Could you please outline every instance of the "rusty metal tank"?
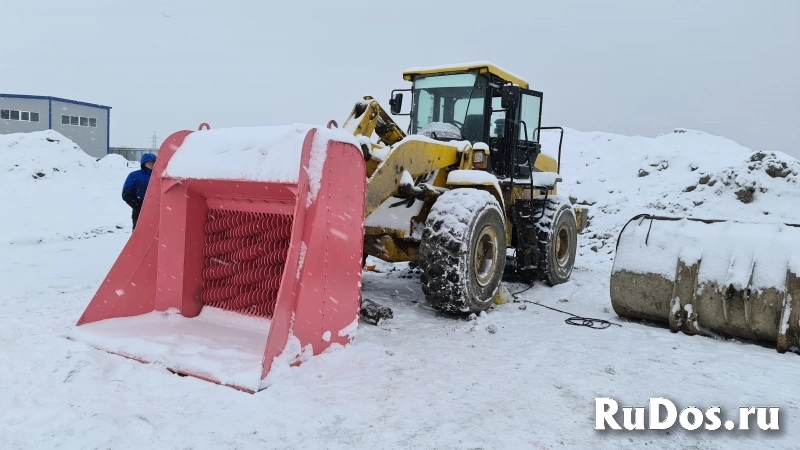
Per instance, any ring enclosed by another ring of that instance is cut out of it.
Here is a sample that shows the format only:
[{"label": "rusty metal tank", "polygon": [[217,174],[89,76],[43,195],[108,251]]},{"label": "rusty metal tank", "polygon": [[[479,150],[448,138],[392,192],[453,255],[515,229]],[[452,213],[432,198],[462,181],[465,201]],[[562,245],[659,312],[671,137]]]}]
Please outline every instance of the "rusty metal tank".
[{"label": "rusty metal tank", "polygon": [[621,317],[667,323],[671,331],[710,336],[726,335],[746,339],[773,342],[779,352],[800,349],[800,230],[800,224],[745,222],[657,216],[642,214],[631,219],[620,232],[610,282],[610,295],[613,308]]}]

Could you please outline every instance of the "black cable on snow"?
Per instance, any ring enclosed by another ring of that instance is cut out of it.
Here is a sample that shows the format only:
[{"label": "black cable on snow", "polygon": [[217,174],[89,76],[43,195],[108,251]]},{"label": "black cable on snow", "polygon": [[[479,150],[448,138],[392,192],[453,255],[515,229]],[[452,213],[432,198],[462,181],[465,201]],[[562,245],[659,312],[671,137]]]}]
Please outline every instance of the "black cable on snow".
[{"label": "black cable on snow", "polygon": [[[614,326],[622,327],[622,325],[602,319],[589,318],[583,317],[555,308],[537,302],[526,300],[521,300],[524,302],[536,305],[571,316],[564,322],[570,325],[582,326],[594,329],[606,329],[613,325]],[[512,293],[511,294],[515,300],[519,300],[518,295],[532,288],[533,284],[531,283],[524,289],[520,291]]]}]

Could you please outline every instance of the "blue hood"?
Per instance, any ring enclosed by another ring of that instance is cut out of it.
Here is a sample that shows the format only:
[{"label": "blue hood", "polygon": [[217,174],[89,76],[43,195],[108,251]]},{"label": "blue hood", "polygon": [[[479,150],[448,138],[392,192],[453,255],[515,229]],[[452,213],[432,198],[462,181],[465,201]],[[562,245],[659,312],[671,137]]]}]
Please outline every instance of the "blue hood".
[{"label": "blue hood", "polygon": [[145,169],[144,164],[151,161],[155,162],[156,160],[156,155],[151,153],[147,153],[143,154],[140,161],[140,165],[142,169]]}]

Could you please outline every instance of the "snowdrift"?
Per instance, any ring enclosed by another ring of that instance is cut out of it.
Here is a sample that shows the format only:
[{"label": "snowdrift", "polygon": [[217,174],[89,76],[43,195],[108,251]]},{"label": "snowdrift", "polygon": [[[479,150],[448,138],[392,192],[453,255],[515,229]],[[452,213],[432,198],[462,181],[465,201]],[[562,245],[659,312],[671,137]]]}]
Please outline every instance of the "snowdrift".
[{"label": "snowdrift", "polygon": [[82,151],[76,144],[56,131],[49,130],[40,132],[0,135],[0,189],[4,198],[4,210],[8,211],[7,220],[0,221],[0,243],[34,243],[62,239],[74,239],[87,238],[105,233],[117,232],[130,227],[130,210],[120,197],[122,185],[128,172],[137,168],[136,164],[130,164],[120,155],[112,154],[98,160]]},{"label": "snowdrift", "polygon": [[[755,152],[730,140],[698,131],[679,129],[656,138],[632,137],[596,132],[581,132],[566,129],[562,154],[562,174],[564,180],[559,189],[561,194],[570,196],[572,201],[589,206],[592,213],[591,224],[579,239],[580,246],[578,264],[586,264],[580,257],[596,253],[603,255],[602,261],[611,260],[619,231],[630,218],[641,213],[709,219],[733,219],[751,221],[800,223],[800,171],[800,161],[784,153],[764,151]],[[543,134],[543,151],[550,152],[557,147],[557,134]]]}]

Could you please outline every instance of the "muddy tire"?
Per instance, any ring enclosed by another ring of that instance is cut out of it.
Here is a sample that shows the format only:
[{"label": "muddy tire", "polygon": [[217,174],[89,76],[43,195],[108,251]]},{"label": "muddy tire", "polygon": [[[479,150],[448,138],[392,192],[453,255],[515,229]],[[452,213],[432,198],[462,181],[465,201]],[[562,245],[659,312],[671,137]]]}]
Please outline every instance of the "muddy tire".
[{"label": "muddy tire", "polygon": [[501,283],[505,262],[506,245],[504,216],[497,200],[488,192],[470,188],[460,188],[442,194],[433,205],[427,219],[420,245],[418,262],[423,293],[431,306],[440,311],[452,314],[464,314],[483,311],[490,307]]},{"label": "muddy tire", "polygon": [[568,282],[573,269],[577,247],[577,229],[576,218],[571,204],[568,199],[555,196],[549,198],[545,204],[534,211],[535,217],[541,216],[544,207],[544,215],[536,224],[537,230],[538,246],[540,253],[537,271],[537,277],[552,286]]}]

